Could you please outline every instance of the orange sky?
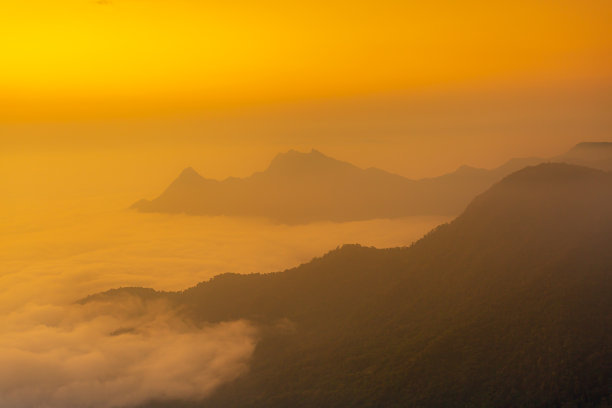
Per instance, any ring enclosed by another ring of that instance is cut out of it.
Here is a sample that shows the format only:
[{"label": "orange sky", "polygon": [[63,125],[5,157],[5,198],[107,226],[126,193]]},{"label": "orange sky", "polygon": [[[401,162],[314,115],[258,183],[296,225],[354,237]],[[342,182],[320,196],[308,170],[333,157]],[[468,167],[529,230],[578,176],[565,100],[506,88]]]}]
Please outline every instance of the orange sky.
[{"label": "orange sky", "polygon": [[33,201],[116,192],[125,192],[125,202],[157,193],[189,164],[208,177],[244,176],[263,169],[276,153],[294,148],[305,150],[315,149],[363,167],[375,166],[413,178],[440,175],[464,164],[491,168],[517,156],[555,156],[581,141],[612,140],[612,3],[608,0],[507,1],[312,1],[301,3],[269,0],[218,2],[199,0],[27,0],[2,3],[0,14],[0,171],[0,187],[14,204],[27,197]]},{"label": "orange sky", "polygon": [[62,118],[69,119],[206,112],[231,107],[374,93],[384,91],[411,90],[435,87],[443,89],[459,84],[504,81],[545,80],[568,81],[607,81],[612,71],[612,3],[605,0],[510,1],[506,2],[476,1],[324,1],[316,0],[305,3],[243,0],[228,2],[184,0],[113,0],[102,2],[91,0],[26,0],[3,3],[0,15],[0,92],[0,121],[31,121]]}]

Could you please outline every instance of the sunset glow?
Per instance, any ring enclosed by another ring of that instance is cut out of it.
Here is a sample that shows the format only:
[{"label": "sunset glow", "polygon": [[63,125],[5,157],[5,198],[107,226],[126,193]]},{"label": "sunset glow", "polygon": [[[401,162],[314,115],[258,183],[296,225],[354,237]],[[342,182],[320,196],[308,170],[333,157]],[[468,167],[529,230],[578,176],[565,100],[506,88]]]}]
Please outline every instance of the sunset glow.
[{"label": "sunset glow", "polygon": [[612,0],[310,0],[0,0],[0,408],[83,408],[492,407],[610,407],[612,395]]},{"label": "sunset glow", "polygon": [[502,81],[609,81],[612,70],[612,29],[609,24],[612,6],[606,1],[548,1],[540,2],[436,1],[424,3],[386,0],[374,3],[359,1],[293,3],[270,1],[255,2],[243,0],[234,2],[141,0],[61,0],[57,1],[30,0],[3,4],[0,19],[1,52],[0,57],[1,121],[29,121],[53,118],[129,117],[134,115],[181,114],[215,110],[247,104],[275,103],[392,91],[411,91],[430,88],[445,89],[466,83],[476,87]]}]

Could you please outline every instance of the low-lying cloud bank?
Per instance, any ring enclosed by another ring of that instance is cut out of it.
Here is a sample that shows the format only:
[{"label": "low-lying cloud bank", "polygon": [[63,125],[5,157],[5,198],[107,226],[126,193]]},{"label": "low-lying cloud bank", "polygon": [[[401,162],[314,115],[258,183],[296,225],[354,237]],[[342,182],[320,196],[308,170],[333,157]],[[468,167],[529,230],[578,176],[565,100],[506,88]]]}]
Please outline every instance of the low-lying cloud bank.
[{"label": "low-lying cloud bank", "polygon": [[151,400],[170,399],[196,399],[205,397],[221,384],[232,380],[245,373],[256,343],[257,333],[255,328],[246,321],[227,322],[203,327],[195,327],[187,322],[165,302],[144,303],[134,298],[126,298],[116,304],[95,302],[82,305],[60,306],[31,306],[4,316],[0,340],[0,406],[15,408],[109,408],[134,406]]},{"label": "low-lying cloud bank", "polygon": [[388,246],[408,244],[445,219],[434,217],[340,223],[320,223],[297,226],[275,225],[258,220],[221,217],[196,217],[141,214],[125,211],[82,213],[68,212],[64,215],[50,211],[38,217],[26,212],[22,218],[0,218],[0,408],[116,408],[133,406],[155,399],[197,399],[207,397],[217,386],[246,373],[257,339],[257,330],[246,321],[238,321],[200,327],[187,323],[172,305],[162,302],[145,302],[129,297],[110,303],[95,302],[82,305],[74,302],[91,294],[119,286],[142,286],[165,290],[181,290],[223,272],[268,272],[295,266],[344,243],[359,242],[365,245]]},{"label": "low-lying cloud bank", "polygon": [[243,273],[279,271],[303,263],[342,244],[357,243],[382,247],[408,245],[439,224],[448,221],[448,217],[412,217],[394,220],[375,220],[345,223],[319,223],[297,226],[275,225],[253,219],[222,217],[193,217],[177,215],[140,214],[128,211],[119,211],[78,216],[52,217],[32,220],[32,215],[25,214],[23,224],[0,223],[0,312],[20,307],[29,302],[59,304],[72,302],[87,295],[121,286],[137,286],[150,287],[160,290],[181,290],[225,272]]}]

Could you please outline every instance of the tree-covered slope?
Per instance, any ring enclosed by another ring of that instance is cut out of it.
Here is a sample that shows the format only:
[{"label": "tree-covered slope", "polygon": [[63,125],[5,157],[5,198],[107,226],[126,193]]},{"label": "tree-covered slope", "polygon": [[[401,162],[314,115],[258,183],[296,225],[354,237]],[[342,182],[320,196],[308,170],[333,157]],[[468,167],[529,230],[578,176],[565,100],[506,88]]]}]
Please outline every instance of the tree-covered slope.
[{"label": "tree-covered slope", "polygon": [[436,229],[411,247],[382,250],[353,246],[342,247],[295,269],[273,274],[223,275],[173,296],[190,317],[200,322],[248,319],[260,326],[260,339],[248,374],[221,388],[207,400],[192,403],[158,402],[150,406],[271,407],[369,406],[374,407],[437,406],[604,406],[612,394],[612,179],[610,173],[562,164],[544,164],[515,172],[474,200],[457,220]]}]

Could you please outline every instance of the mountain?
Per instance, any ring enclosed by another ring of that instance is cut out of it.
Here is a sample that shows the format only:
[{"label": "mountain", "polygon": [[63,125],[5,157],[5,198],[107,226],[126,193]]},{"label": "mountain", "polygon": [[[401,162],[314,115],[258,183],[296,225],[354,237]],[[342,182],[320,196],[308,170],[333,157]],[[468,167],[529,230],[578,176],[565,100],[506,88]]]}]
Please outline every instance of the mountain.
[{"label": "mountain", "polygon": [[612,171],[612,142],[583,142],[585,143],[580,143],[563,155],[558,157],[557,161],[597,168],[608,171]]},{"label": "mountain", "polygon": [[[194,215],[230,215],[263,217],[285,223],[303,223],[322,220],[345,221],[379,218],[390,218],[413,215],[455,215],[461,212],[472,198],[505,176],[523,167],[543,162],[543,159],[533,158],[514,159],[495,169],[489,170],[463,166],[452,173],[435,178],[412,180],[374,168],[362,169],[348,163],[333,159],[315,150],[308,153],[303,153],[292,150],[275,157],[267,169],[244,179],[231,178],[221,181],[205,179],[191,168],[185,169],[173,183],[158,197],[150,201],[141,199],[131,207],[143,212],[182,213]],[[581,143],[565,155],[554,159],[612,169],[612,143]]]},{"label": "mountain", "polygon": [[140,211],[151,212],[185,213],[199,215],[240,215],[264,217],[287,223],[309,222],[315,220],[335,220],[339,221],[403,215],[405,210],[401,206],[408,204],[410,188],[414,182],[399,176],[376,169],[361,169],[351,164],[330,158],[315,150],[307,154],[291,150],[287,153],[278,155],[264,171],[243,179],[231,178],[221,181],[205,179],[191,169],[187,169],[157,198],[151,201],[141,201],[132,206]]},{"label": "mountain", "polygon": [[[612,401],[612,210],[612,173],[568,164],[541,164],[515,172],[474,199],[460,216],[450,223],[440,226],[410,247],[387,249],[368,248],[355,245],[344,246],[297,268],[278,273],[242,275],[224,274],[179,293],[156,293],[181,306],[187,317],[200,324],[239,319],[249,319],[260,328],[260,339],[247,374],[224,386],[203,402],[155,401],[146,407],[404,407],[408,406],[445,407],[520,406],[531,407],[605,407]],[[125,290],[137,296],[139,292],[132,288]],[[116,296],[118,291],[100,296]]]}]

